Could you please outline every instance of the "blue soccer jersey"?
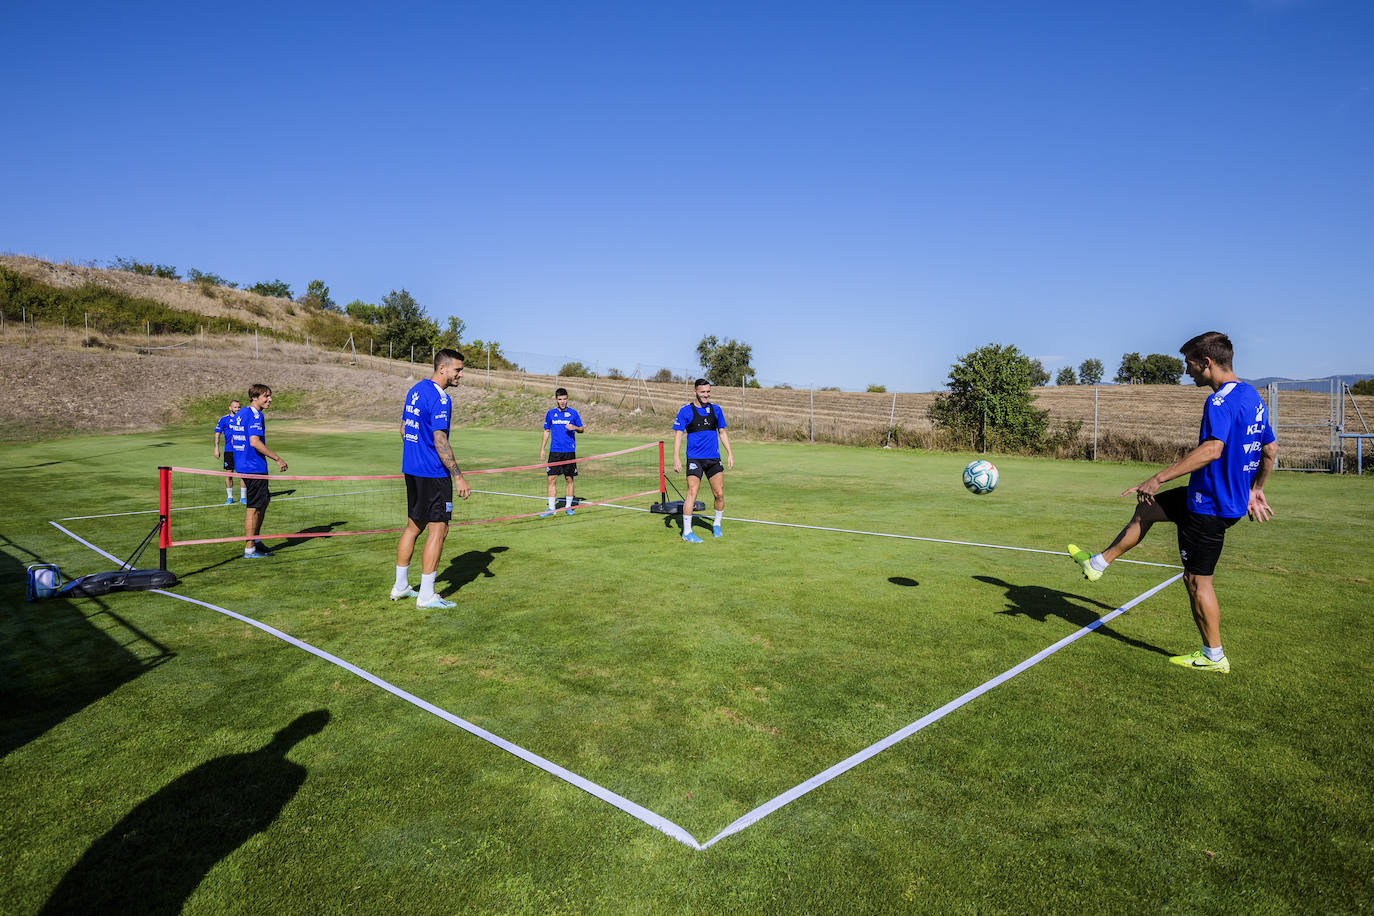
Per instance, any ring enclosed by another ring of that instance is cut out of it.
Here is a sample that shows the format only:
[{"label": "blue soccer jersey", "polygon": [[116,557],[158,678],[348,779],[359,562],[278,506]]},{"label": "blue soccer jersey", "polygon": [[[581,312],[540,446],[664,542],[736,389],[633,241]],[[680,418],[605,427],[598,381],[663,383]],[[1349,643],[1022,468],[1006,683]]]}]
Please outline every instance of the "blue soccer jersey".
[{"label": "blue soccer jersey", "polygon": [[233,413],[228,413],[219,419],[215,427],[214,432],[222,436],[225,450],[231,450],[230,433],[229,431],[234,415]]},{"label": "blue soccer jersey", "polygon": [[417,383],[408,391],[403,412],[403,444],[402,467],[403,473],[418,477],[439,478],[449,477],[450,473],[440,459],[434,444],[434,431],[443,431],[447,436],[450,426],[451,399],[433,380],[427,379]]},{"label": "blue soccer jersey", "polygon": [[[706,408],[700,408],[696,404],[690,403],[683,406],[676,415],[672,428],[676,431],[686,431],[686,459],[720,460],[720,453],[717,429],[725,429],[727,425],[722,411],[717,405],[711,404]],[[714,428],[696,428],[705,425],[709,426],[714,414]]]},{"label": "blue soccer jersey", "polygon": [[264,474],[268,472],[266,459],[250,443],[251,436],[256,436],[266,445],[265,423],[261,412],[250,405],[241,408],[235,416],[230,428],[235,453],[235,470],[249,474]]},{"label": "blue soccer jersey", "polygon": [[1223,442],[1222,456],[1190,475],[1187,498],[1190,511],[1197,514],[1228,518],[1239,518],[1247,514],[1252,481],[1260,465],[1263,446],[1276,440],[1268,421],[1266,407],[1256,389],[1242,382],[1227,382],[1208,397],[1200,427],[1199,444],[1211,438]]},{"label": "blue soccer jersey", "polygon": [[583,424],[577,411],[573,409],[561,410],[555,408],[548,411],[544,420],[544,429],[551,432],[550,447],[550,452],[572,453],[576,451],[576,433],[567,427],[582,427]]}]

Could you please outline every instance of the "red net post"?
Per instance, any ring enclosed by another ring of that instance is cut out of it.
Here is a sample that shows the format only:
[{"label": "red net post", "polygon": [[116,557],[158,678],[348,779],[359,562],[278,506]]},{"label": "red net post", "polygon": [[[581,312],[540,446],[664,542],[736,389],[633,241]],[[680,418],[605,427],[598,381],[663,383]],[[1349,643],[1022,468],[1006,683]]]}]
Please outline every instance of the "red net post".
[{"label": "red net post", "polygon": [[667,489],[664,457],[665,453],[665,444],[663,440],[659,440],[658,445],[658,464],[660,491],[660,504],[666,504]]},{"label": "red net post", "polygon": [[160,520],[159,543],[160,569],[166,570],[166,551],[171,545],[170,515],[171,507],[171,468],[163,465],[159,469],[159,516]]}]

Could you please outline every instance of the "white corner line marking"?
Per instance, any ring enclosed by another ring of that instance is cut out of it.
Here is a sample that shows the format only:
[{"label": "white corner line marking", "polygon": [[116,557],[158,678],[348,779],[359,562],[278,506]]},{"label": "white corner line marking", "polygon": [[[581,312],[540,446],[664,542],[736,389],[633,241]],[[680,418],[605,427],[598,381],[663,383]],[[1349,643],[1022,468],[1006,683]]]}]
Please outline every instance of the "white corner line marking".
[{"label": "white corner line marking", "polygon": [[[350,663],[264,623],[210,603],[156,588],[149,591],[212,610],[255,627],[337,666],[567,782],[695,850],[705,850],[717,842],[743,830],[777,810],[894,745],[1019,674],[1182,578],[1182,571],[993,678],[908,725],[746,813],[704,843],[700,843],[684,828],[652,811],[503,738],[438,707]],[[127,564],[52,520],[48,523],[83,545],[123,567]]]}]

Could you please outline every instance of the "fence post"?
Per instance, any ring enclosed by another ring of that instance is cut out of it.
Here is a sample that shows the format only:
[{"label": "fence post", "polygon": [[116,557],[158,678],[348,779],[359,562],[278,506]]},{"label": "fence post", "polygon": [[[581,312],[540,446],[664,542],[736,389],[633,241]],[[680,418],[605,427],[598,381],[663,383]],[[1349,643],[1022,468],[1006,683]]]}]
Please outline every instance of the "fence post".
[{"label": "fence post", "polygon": [[1098,397],[1100,388],[1094,385],[1094,413],[1093,436],[1093,461],[1097,461],[1098,431]]},{"label": "fence post", "polygon": [[887,441],[887,445],[890,447],[892,443],[892,437],[895,420],[895,416],[896,392],[893,393],[892,403],[889,420],[889,424]]},{"label": "fence post", "polygon": [[810,389],[809,427],[808,438],[810,442],[814,443],[814,399],[815,391],[813,385]]}]

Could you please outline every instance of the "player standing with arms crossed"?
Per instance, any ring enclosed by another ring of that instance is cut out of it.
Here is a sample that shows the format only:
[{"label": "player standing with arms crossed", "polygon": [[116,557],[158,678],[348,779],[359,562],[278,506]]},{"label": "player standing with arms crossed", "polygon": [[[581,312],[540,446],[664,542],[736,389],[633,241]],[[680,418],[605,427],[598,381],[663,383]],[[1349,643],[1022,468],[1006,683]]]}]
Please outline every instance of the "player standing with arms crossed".
[{"label": "player standing with arms crossed", "polygon": [[[235,453],[234,460],[236,470],[242,474],[268,474],[266,459],[271,458],[278,464],[280,473],[287,470],[288,464],[266,445],[265,419],[263,413],[272,403],[272,391],[267,385],[255,384],[248,389],[248,404],[237,412],[230,428]],[[265,476],[243,479],[246,487],[245,542],[244,557],[254,559],[269,557],[273,553],[257,539],[270,501],[269,481]]]},{"label": "player standing with arms crossed", "polygon": [[[724,468],[733,469],[733,455],[723,413],[719,407],[710,402],[712,384],[702,377],[694,381],[694,401],[685,405],[679,410],[672,427],[675,432],[673,470],[682,473],[681,450],[684,434],[687,440],[687,495],[683,505],[683,541],[700,544],[703,540],[692,531],[692,520],[696,497],[703,475],[707,480],[714,496],[713,534],[717,539],[723,536],[721,525],[725,503],[723,489]],[[720,461],[720,445],[724,445],[727,457],[725,468]]]},{"label": "player standing with arms crossed", "polygon": [[[1203,642],[1202,648],[1189,654],[1169,658],[1172,663],[1197,670],[1230,673],[1230,663],[1222,648],[1219,627],[1219,606],[1212,577],[1223,546],[1225,531],[1246,515],[1258,522],[1273,516],[1262,489],[1276,463],[1277,446],[1264,403],[1257,391],[1237,377],[1232,369],[1233,347],[1227,335],[1213,331],[1193,337],[1180,348],[1188,373],[1197,386],[1212,388],[1204,408],[1198,445],[1178,461],[1121,495],[1135,494],[1138,503],[1130,521],[1108,548],[1093,556],[1070,543],[1067,550],[1089,581],[1100,579],[1107,565],[1138,544],[1155,522],[1168,520],[1177,524],[1179,550],[1192,613]],[[1189,473],[1189,485],[1157,493],[1163,483]]]},{"label": "player standing with arms crossed", "polygon": [[568,516],[574,515],[574,482],[577,474],[575,434],[584,432],[584,427],[578,412],[568,407],[568,391],[560,386],[555,392],[557,407],[548,411],[544,420],[539,457],[540,462],[571,462],[546,468],[548,483],[548,509],[538,515],[542,518],[554,515],[556,510],[556,485],[558,476],[565,477],[565,511]]},{"label": "player standing with arms crossed", "polygon": [[[234,452],[231,442],[229,430],[235,415],[241,407],[240,401],[236,398],[229,401],[229,412],[220,418],[214,430],[214,457],[218,460],[222,459],[222,468],[226,471],[235,471]],[[234,504],[233,493],[233,476],[227,476],[226,481],[226,500],[224,505]],[[240,488],[240,502],[246,505],[247,500],[246,485],[242,478],[239,478]]]},{"label": "player standing with arms crossed", "polygon": [[[436,351],[432,378],[417,383],[408,390],[404,406],[401,432],[403,437],[402,468],[405,477],[408,503],[406,528],[400,536],[397,551],[395,582],[389,594],[392,601],[416,596],[418,609],[449,609],[457,605],[435,594],[435,581],[443,544],[448,532],[455,492],[462,500],[470,497],[470,488],[456,462],[449,439],[451,400],[445,391],[458,383],[463,374],[464,356],[455,350],[446,348]],[[422,554],[421,586],[418,594],[408,583],[408,569],[422,525],[427,536]]]}]

